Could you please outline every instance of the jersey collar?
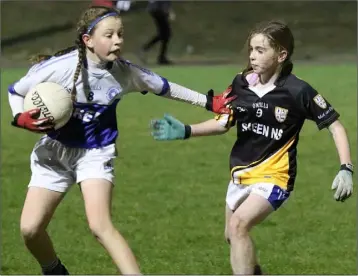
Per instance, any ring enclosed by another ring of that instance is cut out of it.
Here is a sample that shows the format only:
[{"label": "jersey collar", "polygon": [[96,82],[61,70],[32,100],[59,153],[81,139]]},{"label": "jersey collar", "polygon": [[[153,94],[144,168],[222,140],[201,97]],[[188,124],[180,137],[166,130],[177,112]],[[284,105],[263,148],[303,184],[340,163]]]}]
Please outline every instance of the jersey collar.
[{"label": "jersey collar", "polygon": [[[274,83],[275,86],[277,87],[281,87],[285,84],[287,77],[291,74],[282,74],[282,71]],[[249,83],[246,78],[246,75],[252,72],[253,71],[250,71],[246,73],[241,75],[240,81],[240,85],[243,87],[248,87],[249,85]]]},{"label": "jersey collar", "polygon": [[113,65],[113,62],[101,63],[97,63],[87,58],[84,63],[84,66],[88,71],[93,72],[97,74],[101,73],[105,73],[112,69]]}]

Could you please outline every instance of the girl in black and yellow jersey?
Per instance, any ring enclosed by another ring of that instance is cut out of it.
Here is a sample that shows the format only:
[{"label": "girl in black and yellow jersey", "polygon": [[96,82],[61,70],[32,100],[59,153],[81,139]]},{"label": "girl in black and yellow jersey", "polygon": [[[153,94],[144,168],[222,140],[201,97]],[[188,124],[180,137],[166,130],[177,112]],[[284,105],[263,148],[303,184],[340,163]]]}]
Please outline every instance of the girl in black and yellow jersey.
[{"label": "girl in black and yellow jersey", "polygon": [[296,156],[299,133],[306,118],[315,121],[319,129],[328,128],[332,134],[340,159],[340,169],[331,187],[336,190],[334,197],[337,201],[343,201],[351,195],[353,189],[352,176],[353,172],[347,135],[344,128],[338,119],[339,115],[329,103],[311,86],[291,73],[293,66],[291,59],[294,48],[294,38],[289,28],[283,22],[268,22],[260,25],[252,31],[248,39],[249,61],[247,68],[235,77],[227,91],[228,95],[238,96],[231,104],[231,114],[222,114],[211,120],[196,125],[185,125],[168,114],[163,119],[152,121],[153,135],[156,140],[186,139],[190,137],[211,135],[225,133],[232,126],[237,125],[237,140],[232,149],[230,159],[231,179],[226,196],[226,222],[225,235],[231,246],[231,263],[234,274],[260,274],[261,270],[256,260],[254,248],[249,232],[252,227],[261,222],[287,199],[293,189],[296,175]]}]

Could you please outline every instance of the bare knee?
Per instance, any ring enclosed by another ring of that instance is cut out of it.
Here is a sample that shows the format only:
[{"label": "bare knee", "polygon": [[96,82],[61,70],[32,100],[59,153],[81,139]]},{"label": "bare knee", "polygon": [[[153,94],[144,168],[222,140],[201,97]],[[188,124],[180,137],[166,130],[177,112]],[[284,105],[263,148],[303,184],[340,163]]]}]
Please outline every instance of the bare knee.
[{"label": "bare knee", "polygon": [[233,238],[234,237],[241,237],[247,235],[248,235],[249,232],[251,227],[249,221],[245,220],[243,217],[239,216],[234,216],[230,219],[229,223],[227,236],[229,240]]},{"label": "bare knee", "polygon": [[57,192],[38,187],[30,187],[28,190],[25,201],[21,216],[20,223],[20,230],[21,234],[25,241],[29,241],[35,239],[39,236],[44,233],[51,219],[53,214],[64,195],[64,194]]},{"label": "bare knee", "polygon": [[110,181],[102,179],[88,179],[81,182],[81,188],[84,200],[87,219],[89,228],[95,238],[96,237],[100,242],[104,239],[109,235],[113,235],[114,231],[114,227],[111,220],[111,200],[113,185]]},{"label": "bare knee", "polygon": [[107,235],[111,233],[114,229],[114,227],[111,221],[109,220],[104,221],[101,219],[89,219],[88,223],[89,227],[90,230],[93,236],[98,240],[102,240]]},{"label": "bare knee", "polygon": [[21,222],[20,225],[20,231],[22,236],[25,241],[30,241],[35,239],[40,236],[40,234],[44,232],[45,230],[46,229],[39,224],[35,222]]}]

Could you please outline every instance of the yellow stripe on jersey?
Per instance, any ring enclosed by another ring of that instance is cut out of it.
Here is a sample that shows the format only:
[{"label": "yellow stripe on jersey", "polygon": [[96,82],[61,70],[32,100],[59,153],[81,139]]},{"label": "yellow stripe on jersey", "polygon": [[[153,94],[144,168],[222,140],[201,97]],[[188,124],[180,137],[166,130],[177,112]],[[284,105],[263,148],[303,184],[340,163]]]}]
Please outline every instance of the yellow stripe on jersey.
[{"label": "yellow stripe on jersey", "polygon": [[221,126],[226,127],[224,128],[229,128],[233,126],[234,124],[234,114],[232,110],[230,110],[230,114],[220,114],[215,116],[215,120],[217,120]]},{"label": "yellow stripe on jersey", "polygon": [[[295,135],[292,139],[276,152],[276,153],[265,160],[261,160],[254,162],[249,165],[245,166],[238,166],[234,167],[231,171],[232,178],[234,183],[237,184],[251,185],[260,182],[267,182],[276,184],[282,188],[287,189],[287,185],[290,177],[289,174],[289,154],[288,149],[292,146],[296,139]],[[258,165],[254,165],[258,163]]]},{"label": "yellow stripe on jersey", "polygon": [[230,110],[230,113],[228,121],[228,127],[232,127],[234,124],[233,125],[234,115],[233,110]]}]

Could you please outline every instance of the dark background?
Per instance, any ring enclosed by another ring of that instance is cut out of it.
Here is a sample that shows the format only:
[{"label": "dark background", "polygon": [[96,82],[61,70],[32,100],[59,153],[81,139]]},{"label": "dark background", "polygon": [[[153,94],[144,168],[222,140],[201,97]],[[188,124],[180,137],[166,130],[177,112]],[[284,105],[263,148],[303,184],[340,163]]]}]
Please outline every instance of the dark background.
[{"label": "dark background", "polygon": [[[172,22],[173,36],[170,45],[170,56],[179,63],[214,62],[237,62],[243,59],[245,55],[244,48],[246,38],[250,29],[258,22],[262,20],[279,19],[286,21],[293,31],[296,41],[294,59],[298,60],[343,61],[356,61],[357,23],[357,3],[353,1],[226,1],[219,2],[197,1],[177,1],[172,3],[176,16],[176,20]],[[74,26],[81,12],[90,5],[92,1],[1,1],[1,28],[2,58],[3,64],[9,63],[14,65],[26,61],[29,56],[40,52],[49,53],[68,46],[72,44],[75,35]],[[130,11],[122,14],[125,30],[125,57],[137,61],[135,54],[139,48],[155,31],[154,24],[146,9],[147,2],[134,2]],[[157,52],[154,48],[150,55],[154,59]]]}]

